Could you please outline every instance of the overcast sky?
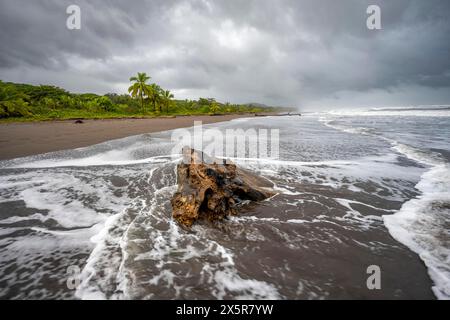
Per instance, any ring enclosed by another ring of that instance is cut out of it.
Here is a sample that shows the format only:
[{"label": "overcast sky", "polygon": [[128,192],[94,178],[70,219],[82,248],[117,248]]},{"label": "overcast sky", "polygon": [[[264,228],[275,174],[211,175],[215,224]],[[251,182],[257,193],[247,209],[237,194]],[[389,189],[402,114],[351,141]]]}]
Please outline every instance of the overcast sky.
[{"label": "overcast sky", "polygon": [[[340,0],[311,0],[299,1],[252,0],[133,1],[0,0],[0,80],[38,84],[54,84],[75,92],[124,93],[129,85],[128,78],[139,71],[147,72],[155,82],[174,92],[176,98],[214,97],[223,102],[258,102],[273,105],[297,106],[302,109],[317,110],[321,108],[391,106],[427,104],[450,104],[450,1],[446,0]],[[81,7],[81,30],[67,30],[66,25],[66,7],[75,3]],[[368,30],[366,26],[368,4],[378,4],[381,8],[382,30]]]}]

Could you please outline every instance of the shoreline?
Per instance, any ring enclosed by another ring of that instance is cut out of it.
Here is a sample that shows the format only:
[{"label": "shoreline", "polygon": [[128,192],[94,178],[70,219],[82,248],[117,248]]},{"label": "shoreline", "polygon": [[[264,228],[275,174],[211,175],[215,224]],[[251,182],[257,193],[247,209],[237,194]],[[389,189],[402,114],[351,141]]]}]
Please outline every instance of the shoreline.
[{"label": "shoreline", "polygon": [[82,120],[82,124],[76,124],[74,120],[0,123],[0,160],[6,160],[51,152],[84,147],[107,141],[140,134],[157,132],[193,126],[194,121],[201,121],[206,124],[228,121],[239,118],[255,117],[255,114],[231,114],[229,115],[221,115],[179,116],[171,118],[97,119]]},{"label": "shoreline", "polygon": [[[396,214],[403,206],[403,198],[389,197],[395,192],[373,193],[374,187],[385,181],[386,174],[381,172],[411,171],[411,163],[401,157],[395,165],[390,161],[376,158],[372,163],[364,161],[351,161],[341,168],[329,163],[312,165],[305,175],[301,170],[279,170],[269,175],[270,181],[284,189],[268,201],[257,205],[243,206],[238,224],[233,222],[223,230],[233,236],[223,242],[223,234],[208,231],[194,243],[200,249],[205,241],[213,240],[236,257],[228,271],[236,281],[241,281],[240,270],[248,270],[254,284],[253,291],[264,287],[264,297],[275,299],[283,298],[376,299],[436,299],[434,292],[436,286],[423,259],[403,241],[399,241],[388,229],[383,217],[390,213]],[[70,249],[64,256],[55,255],[61,268],[55,271],[51,262],[44,267],[51,274],[66,274],[65,264],[83,265],[83,270],[94,270],[92,281],[77,294],[76,298],[89,298],[91,290],[104,298],[141,298],[150,293],[161,299],[173,299],[173,291],[161,289],[159,284],[141,287],[146,294],[134,296],[108,295],[125,283],[114,271],[111,278],[94,277],[105,269],[120,270],[122,256],[114,256],[114,245],[125,239],[131,243],[136,239],[146,239],[147,246],[136,252],[127,251],[133,258],[154,248],[153,239],[161,239],[167,248],[162,258],[168,264],[174,264],[180,270],[189,270],[192,265],[200,270],[204,261],[195,257],[188,261],[170,253],[172,247],[169,242],[173,235],[169,215],[171,192],[157,192],[163,188],[178,181],[178,175],[174,175],[174,163],[144,163],[148,173],[142,178],[142,165],[108,166],[110,160],[115,161],[122,156],[131,160],[141,159],[149,144],[158,146],[159,141],[147,142],[147,138],[133,137],[126,141],[110,141],[107,149],[116,151],[80,164],[77,156],[60,155],[60,159],[74,161],[59,168],[6,168],[2,173],[7,192],[1,195],[6,199],[0,208],[14,217],[26,217],[25,228],[46,228],[53,230],[55,221],[69,229],[75,224],[83,229],[97,221],[99,213],[110,212],[121,219],[114,219],[114,228],[108,226],[100,230],[89,229],[93,234],[82,233],[77,243],[85,250],[80,259],[80,250],[73,256]],[[88,138],[96,138],[101,134],[122,134],[131,130],[157,132],[163,127],[167,130],[174,126],[192,125],[195,120],[227,126],[227,121],[238,118],[254,118],[248,115],[182,117],[178,119],[149,119],[91,120],[79,125],[69,121],[29,124],[32,128],[24,130],[30,137],[41,128],[46,129],[48,139],[73,141],[67,128],[75,130],[77,139],[87,131]],[[328,128],[317,131],[316,118],[311,126],[294,120],[290,123],[280,122],[290,129],[283,137],[293,137],[287,143],[298,140],[294,134],[305,128],[305,138],[323,138],[315,145],[327,144],[332,152],[344,135],[329,141]],[[150,259],[134,264],[125,266],[132,272],[146,270],[141,279],[150,279],[163,270]],[[38,284],[59,298],[72,298],[73,291],[43,277]],[[381,290],[371,290],[368,286],[368,267],[374,264],[382,270]],[[355,166],[369,170],[380,162],[388,166],[375,167],[375,175],[366,174],[361,177],[346,170]],[[216,298],[213,293],[221,283],[205,281],[201,297]],[[182,251],[188,252],[191,239],[188,234],[179,232],[177,240]],[[135,210],[149,210],[152,218],[131,224]],[[198,292],[193,293],[180,277],[178,285],[186,291],[187,298],[199,298]],[[392,175],[393,182],[385,187],[407,192],[402,185],[394,182],[404,174]],[[214,246],[209,252],[205,249],[200,254],[217,259],[224,258]],[[261,267],[255,268],[253,262],[263,259],[266,277],[260,276]],[[262,237],[256,238],[243,237],[239,233],[243,228]],[[99,240],[96,244],[87,248],[81,239],[89,239],[94,236]],[[317,283],[311,294],[303,289],[303,284]],[[11,299],[16,298],[16,292],[10,289],[4,297]],[[307,266],[298,264],[298,253],[308,262]],[[11,219],[10,228],[21,226],[21,222]],[[344,156],[361,142],[342,150]],[[29,264],[34,263],[35,256],[23,256]],[[99,286],[110,282],[109,291],[102,291]],[[25,129],[27,124],[15,124],[15,130]],[[411,176],[413,183],[423,173],[417,172]],[[49,241],[46,233],[34,241]],[[33,213],[43,213],[43,219],[34,219]],[[253,251],[248,250],[247,241],[254,241]],[[105,241],[111,241],[113,249],[103,247]],[[170,132],[162,136],[162,145],[170,136]],[[282,269],[283,273],[273,275],[269,271]],[[82,219],[80,223],[70,217],[74,214]],[[28,290],[21,294],[33,297],[33,293]],[[409,197],[415,200],[416,193],[410,191]],[[18,267],[14,271],[18,275],[24,274]],[[53,289],[62,286],[61,295]],[[335,185],[326,185],[327,181],[336,181]],[[130,199],[138,199],[136,208]],[[312,141],[311,152],[317,151]],[[319,272],[332,278],[320,277]],[[253,122],[243,121],[251,127]],[[398,152],[387,147],[392,154]]]}]

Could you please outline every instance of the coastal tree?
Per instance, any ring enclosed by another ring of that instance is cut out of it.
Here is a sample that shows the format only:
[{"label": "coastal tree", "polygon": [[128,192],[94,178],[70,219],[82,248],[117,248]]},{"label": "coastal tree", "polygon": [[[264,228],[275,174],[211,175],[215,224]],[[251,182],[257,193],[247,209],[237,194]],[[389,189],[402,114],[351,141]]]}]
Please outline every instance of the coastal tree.
[{"label": "coastal tree", "polygon": [[112,102],[108,96],[102,96],[98,98],[97,97],[96,101],[102,110],[109,112],[114,111],[114,106]]},{"label": "coastal tree", "polygon": [[212,101],[209,107],[210,113],[214,114],[218,113],[218,112],[220,109],[219,105],[216,101]]},{"label": "coastal tree", "polygon": [[148,97],[150,101],[153,105],[153,109],[155,113],[157,110],[157,104],[159,107],[159,111],[161,111],[161,105],[162,99],[161,94],[162,90],[161,87],[154,83],[149,86],[149,92]]},{"label": "coastal tree", "polygon": [[175,98],[174,97],[174,95],[168,90],[163,90],[162,92],[162,96],[164,104],[166,107],[166,111],[168,114],[169,110],[169,106],[171,103],[171,99]]},{"label": "coastal tree", "polygon": [[144,109],[144,96],[149,96],[152,94],[151,91],[151,86],[147,84],[147,82],[151,77],[149,76],[145,73],[139,73],[138,71],[137,76],[130,77],[130,81],[135,83],[133,83],[128,89],[129,94],[130,93],[133,98],[139,97],[141,102],[141,107],[143,111]]}]

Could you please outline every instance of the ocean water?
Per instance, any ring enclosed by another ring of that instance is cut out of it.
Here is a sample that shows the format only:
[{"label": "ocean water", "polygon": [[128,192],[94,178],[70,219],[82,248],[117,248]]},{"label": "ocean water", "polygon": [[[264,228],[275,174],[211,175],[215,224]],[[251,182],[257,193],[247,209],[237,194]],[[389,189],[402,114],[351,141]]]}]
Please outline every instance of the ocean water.
[{"label": "ocean water", "polygon": [[[182,229],[171,218],[170,198],[176,189],[176,165],[181,158],[172,152],[171,132],[139,135],[82,148],[0,162],[0,299],[370,299],[450,299],[450,111],[446,107],[385,109],[353,112],[310,113],[300,117],[255,117],[205,126],[221,130],[241,128],[279,129],[279,159],[236,158],[235,162],[271,180],[277,194],[264,202],[242,204],[240,215],[229,219],[218,228],[201,222],[189,230]],[[372,291],[367,286],[367,268],[372,265],[380,266],[381,289]]]}]

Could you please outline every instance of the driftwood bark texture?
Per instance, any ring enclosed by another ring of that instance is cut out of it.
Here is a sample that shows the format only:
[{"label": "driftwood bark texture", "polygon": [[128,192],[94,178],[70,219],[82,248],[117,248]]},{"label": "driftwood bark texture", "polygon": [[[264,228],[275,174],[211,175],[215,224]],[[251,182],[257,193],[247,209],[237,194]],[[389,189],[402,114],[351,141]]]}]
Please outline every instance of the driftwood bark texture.
[{"label": "driftwood bark texture", "polygon": [[183,151],[183,162],[177,165],[177,175],[178,189],[171,201],[173,212],[173,218],[184,226],[189,227],[197,220],[205,219],[214,223],[222,220],[227,216],[237,214],[237,205],[243,201],[247,200],[254,201],[261,201],[273,195],[269,190],[273,186],[268,180],[258,176],[246,170],[238,168],[235,164],[229,161],[225,161],[211,158],[201,152],[186,147]]}]

